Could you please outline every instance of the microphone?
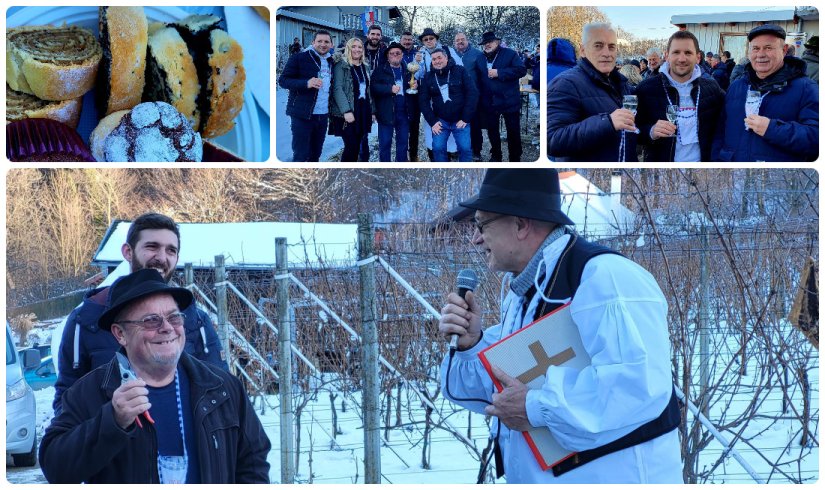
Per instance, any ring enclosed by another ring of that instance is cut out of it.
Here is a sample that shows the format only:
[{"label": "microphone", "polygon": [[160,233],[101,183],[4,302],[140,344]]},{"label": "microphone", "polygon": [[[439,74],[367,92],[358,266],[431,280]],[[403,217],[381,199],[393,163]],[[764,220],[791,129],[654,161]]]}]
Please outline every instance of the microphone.
[{"label": "microphone", "polygon": [[[478,278],[474,270],[470,269],[464,269],[459,272],[456,281],[456,293],[463,299],[465,299],[467,292],[474,291],[478,284]],[[454,352],[457,348],[458,338],[459,338],[458,334],[453,334],[449,343],[450,353]]]}]

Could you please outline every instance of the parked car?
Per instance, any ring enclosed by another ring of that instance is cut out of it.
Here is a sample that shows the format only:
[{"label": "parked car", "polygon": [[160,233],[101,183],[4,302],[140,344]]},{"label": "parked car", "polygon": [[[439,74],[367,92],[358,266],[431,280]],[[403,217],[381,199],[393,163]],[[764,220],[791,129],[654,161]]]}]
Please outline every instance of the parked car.
[{"label": "parked car", "polygon": [[37,442],[35,426],[36,422],[36,407],[34,395],[23,374],[24,369],[36,368],[40,363],[40,352],[36,349],[29,349],[18,353],[15,348],[8,322],[6,327],[6,375],[7,379],[6,400],[6,453],[11,454],[15,466],[35,466],[37,459]]},{"label": "parked car", "polygon": [[51,355],[47,355],[41,358],[40,364],[33,369],[29,369],[25,370],[24,376],[31,389],[36,391],[37,390],[54,386],[57,378],[57,372]]}]

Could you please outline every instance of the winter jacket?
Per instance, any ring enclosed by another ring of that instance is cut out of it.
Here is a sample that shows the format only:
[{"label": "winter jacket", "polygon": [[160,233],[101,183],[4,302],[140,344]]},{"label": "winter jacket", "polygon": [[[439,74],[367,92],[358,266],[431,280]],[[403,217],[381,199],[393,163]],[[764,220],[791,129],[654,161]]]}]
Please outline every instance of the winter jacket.
[{"label": "winter jacket", "polygon": [[[575,67],[560,74],[553,79],[548,88],[547,115],[548,153],[558,162],[577,161],[592,161],[615,162],[620,161],[620,148],[623,132],[614,129],[610,114],[622,107],[623,96],[629,94],[626,78],[615,69],[607,76],[599,73],[587,58],[582,58]],[[624,162],[636,162],[636,133],[625,132]]]},{"label": "winter jacket", "polygon": [[540,75],[542,70],[541,69],[542,66],[538,54],[533,59],[533,64],[531,70],[531,74],[532,78],[530,84],[532,89],[536,90],[540,90],[541,84]]},{"label": "winter jacket", "polygon": [[519,79],[525,76],[527,72],[516,51],[508,48],[499,47],[497,55],[494,59],[492,68],[498,69],[498,77],[492,79],[488,77],[487,60],[486,54],[477,59],[477,64],[483,75],[479,89],[479,110],[497,113],[506,113],[519,112],[521,105],[521,96],[519,86]]},{"label": "winter jacket", "polygon": [[[318,76],[320,63],[325,62],[310,49],[294,55],[289,58],[278,82],[281,87],[289,90],[286,114],[289,116],[307,120],[311,119],[317,98],[319,90],[314,88],[308,88],[307,84],[310,79]],[[325,60],[330,66],[330,73],[333,73],[331,84],[334,82],[333,57],[331,56]],[[330,102],[332,99],[332,93],[330,93]]]},{"label": "winter jacket", "polygon": [[[442,119],[450,123],[454,123],[460,120],[469,123],[475,114],[478,101],[479,93],[471,77],[465,68],[458,65],[451,59],[443,69],[439,70],[434,69],[428,72],[419,91],[419,105],[423,116],[431,127]],[[450,101],[444,103],[438,83],[446,84],[449,78],[448,94]]]},{"label": "winter jacket", "polygon": [[566,39],[562,38],[554,38],[548,43],[547,58],[547,86],[559,74],[576,66],[576,50],[572,43]]},{"label": "winter jacket", "polygon": [[[726,97],[725,108],[721,115],[714,142],[713,159],[717,161],[752,162],[758,161],[779,162],[814,161],[818,156],[818,141],[819,97],[817,84],[805,76],[805,62],[793,57],[784,57],[784,65],[780,70],[763,80],[758,78],[750,64],[745,67],[745,76],[732,83]],[[744,126],[746,93],[752,88],[765,94],[760,107],[759,115],[769,118],[770,123],[763,137],[750,130],[746,131]]]},{"label": "winter jacket", "polygon": [[[640,131],[639,143],[648,145],[647,161],[658,162],[674,162],[677,138],[673,137],[651,140],[649,131],[660,120],[667,120],[666,111],[668,100],[665,90],[674,104],[679,104],[679,95],[677,90],[663,73],[642,81],[637,88],[638,106],[636,124]],[[716,82],[700,76],[693,81],[691,95],[694,105],[699,94],[698,122],[699,144],[702,161],[710,161],[717,122],[725,101],[725,94]]]},{"label": "winter jacket", "polygon": [[819,72],[818,67],[818,54],[811,50],[806,49],[801,59],[806,63],[806,75],[812,80],[818,84],[818,76]]},{"label": "winter jacket", "polygon": [[[67,319],[63,331],[57,358],[58,366],[58,377],[55,384],[55,395],[53,406],[56,415],[62,408],[61,398],[64,392],[83,376],[96,368],[109,362],[120,347],[111,332],[98,328],[97,321],[106,309],[111,291],[110,287],[96,288],[86,295],[81,305],[73,310]],[[223,356],[220,342],[208,314],[199,309],[194,303],[182,312],[186,315],[184,326],[186,339],[185,351],[202,361],[207,362],[224,369],[228,368]]]},{"label": "winter jacket", "polygon": [[[113,358],[108,364],[98,367],[65,392],[63,412],[55,417],[45,432],[40,448],[39,459],[43,473],[50,483],[158,483],[157,460],[157,435],[154,424],[144,423],[142,429],[133,424],[125,430],[117,426],[111,401],[114,391],[121,385],[117,360]],[[227,372],[182,353],[178,366],[188,374],[197,453],[188,456],[199,457],[200,483],[269,483],[269,466],[267,458],[271,445],[240,381]]]},{"label": "winter jacket", "polygon": [[[472,77],[477,89],[481,86],[482,79],[487,78],[486,62],[482,63],[479,62],[480,59],[484,59],[484,53],[475,47],[469,46],[466,51],[462,54],[456,50],[452,50],[453,60],[459,65],[464,67]],[[484,69],[482,71],[482,65],[484,65]]]},{"label": "winter jacket", "polygon": [[732,71],[730,77],[730,81],[731,85],[735,81],[743,76],[744,72],[745,66],[749,65],[750,63],[749,59],[743,57],[740,62],[735,65]]},{"label": "winter jacket", "polygon": [[[355,95],[353,91],[353,81],[352,66],[346,61],[341,53],[334,54],[333,76],[332,93],[330,100],[329,111],[330,116],[337,117],[342,117],[346,113],[355,111]],[[368,63],[364,59],[365,77],[369,81],[371,71]],[[371,111],[375,113],[375,103],[371,96],[370,101]]]},{"label": "winter jacket", "polygon": [[720,62],[712,69],[711,74],[714,80],[718,83],[719,87],[723,90],[727,90],[729,86],[730,82],[729,77],[728,70],[726,65]]},{"label": "winter jacket", "polygon": [[[577,290],[561,292],[556,289],[569,275],[561,272],[547,296],[562,303],[572,299],[568,308],[592,364],[580,371],[566,367],[550,366],[542,387],[527,390],[525,410],[530,424],[535,427],[547,427],[562,447],[571,451],[583,451],[602,446],[624,436],[659,416],[672,398],[672,381],[666,300],[654,278],[636,263],[615,254],[602,254],[584,261]],[[557,477],[550,471],[542,471],[523,434],[493,420],[490,425],[493,431],[500,427],[498,439],[508,483],[682,483],[678,430],[673,430],[648,441],[603,456]],[[488,404],[467,399],[489,400],[495,389],[491,378],[478,357],[479,352],[529,324],[540,315],[541,295],[513,288],[521,277],[510,280],[510,288],[501,306],[500,323],[485,329],[479,343],[465,351],[457,351],[448,370],[449,356],[445,357],[440,368],[445,397],[472,411],[482,414]],[[564,270],[567,263],[583,260],[581,243],[575,243],[567,254],[563,254],[572,235],[564,235],[545,244],[531,260],[544,259],[544,265],[535,271],[541,291],[546,291],[555,269]],[[448,372],[450,377],[449,391],[445,388]]]},{"label": "winter jacket", "polygon": [[[400,68],[402,72],[404,96],[393,95],[392,88],[395,83],[395,76],[389,63],[383,63],[374,70],[371,85],[371,92],[374,103],[376,119],[380,124],[387,125],[394,125],[395,103],[395,97],[404,97],[408,119],[411,120],[420,116],[419,109],[419,100],[418,95],[405,93],[409,86],[411,75],[403,63]],[[421,91],[419,86],[419,95]]]}]

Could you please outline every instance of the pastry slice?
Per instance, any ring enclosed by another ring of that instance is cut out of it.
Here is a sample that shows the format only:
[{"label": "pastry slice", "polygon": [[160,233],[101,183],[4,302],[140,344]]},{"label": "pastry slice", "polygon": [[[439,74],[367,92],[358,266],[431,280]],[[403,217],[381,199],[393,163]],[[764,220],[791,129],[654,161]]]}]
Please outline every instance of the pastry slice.
[{"label": "pastry slice", "polygon": [[100,42],[102,50],[102,59],[97,76],[96,99],[98,111],[101,115],[107,115],[119,110],[129,109],[140,103],[144,87],[145,64],[148,38],[147,31],[147,20],[142,7],[99,7],[99,22]]},{"label": "pastry slice", "polygon": [[156,101],[165,102],[175,107],[189,122],[193,128],[198,128],[201,119],[195,102],[200,89],[197,73],[193,59],[183,39],[176,29],[172,27],[164,27],[153,32],[149,37],[146,64],[146,79],[142,98],[143,102]]},{"label": "pastry slice", "polygon": [[79,121],[82,104],[82,97],[65,101],[46,101],[29,94],[13,90],[7,84],[6,89],[6,121],[9,122],[33,118],[45,118],[61,122],[76,130]]},{"label": "pastry slice", "polygon": [[34,95],[41,99],[55,101],[75,99],[83,95],[94,86],[96,73],[102,56],[100,45],[90,30],[74,26],[55,26],[46,25],[7,28],[6,73],[8,85],[14,90]]}]

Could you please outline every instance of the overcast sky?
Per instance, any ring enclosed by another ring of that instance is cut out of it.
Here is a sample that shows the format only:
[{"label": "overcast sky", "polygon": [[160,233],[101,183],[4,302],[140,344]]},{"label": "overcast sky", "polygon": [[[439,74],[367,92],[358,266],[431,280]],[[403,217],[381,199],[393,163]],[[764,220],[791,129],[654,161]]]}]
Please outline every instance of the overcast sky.
[{"label": "overcast sky", "polygon": [[719,7],[705,6],[683,7],[618,7],[598,6],[606,14],[612,23],[641,38],[659,39],[669,37],[677,28],[669,23],[672,15],[747,11],[768,10],[779,10],[792,9],[794,6],[776,7],[749,7],[731,6]]}]

